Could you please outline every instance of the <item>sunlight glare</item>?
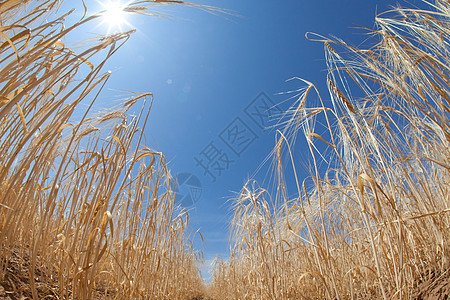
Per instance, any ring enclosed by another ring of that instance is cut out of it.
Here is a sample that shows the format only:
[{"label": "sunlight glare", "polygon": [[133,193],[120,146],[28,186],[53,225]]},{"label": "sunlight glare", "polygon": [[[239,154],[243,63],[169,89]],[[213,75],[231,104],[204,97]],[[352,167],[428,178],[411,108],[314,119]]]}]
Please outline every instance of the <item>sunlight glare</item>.
[{"label": "sunlight glare", "polygon": [[101,14],[103,19],[102,23],[106,23],[108,26],[108,32],[109,32],[115,29],[122,31],[122,27],[124,24],[131,25],[127,22],[126,18],[127,12],[123,9],[128,5],[122,3],[118,0],[107,0],[106,2],[100,3],[105,11]]}]

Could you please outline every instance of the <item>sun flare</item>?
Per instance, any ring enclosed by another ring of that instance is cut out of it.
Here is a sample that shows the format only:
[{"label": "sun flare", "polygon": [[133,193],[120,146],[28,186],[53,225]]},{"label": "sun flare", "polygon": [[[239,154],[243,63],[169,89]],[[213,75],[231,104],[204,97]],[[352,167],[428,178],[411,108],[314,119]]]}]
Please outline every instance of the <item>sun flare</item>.
[{"label": "sun flare", "polygon": [[108,26],[108,32],[116,30],[122,31],[124,25],[130,25],[127,20],[127,13],[125,9],[127,5],[118,0],[107,0],[107,1],[100,3],[104,10],[102,13],[102,18],[103,18],[102,22]]}]

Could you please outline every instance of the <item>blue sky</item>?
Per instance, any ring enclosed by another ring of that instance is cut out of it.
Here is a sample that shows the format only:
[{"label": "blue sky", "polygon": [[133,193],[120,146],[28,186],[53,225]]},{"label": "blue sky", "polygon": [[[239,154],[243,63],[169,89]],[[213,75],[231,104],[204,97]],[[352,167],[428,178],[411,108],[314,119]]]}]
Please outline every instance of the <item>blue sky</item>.
[{"label": "blue sky", "polygon": [[[186,195],[191,187],[201,184],[201,197],[192,205],[185,205],[190,212],[192,231],[200,230],[204,238],[204,244],[197,238],[195,244],[198,249],[204,251],[207,263],[216,256],[228,257],[228,243],[231,199],[254,173],[274,146],[275,134],[273,130],[264,130],[259,126],[261,121],[253,112],[264,103],[281,103],[290,97],[282,93],[302,87],[301,81],[285,81],[293,77],[300,77],[312,82],[318,87],[326,102],[328,95],[325,84],[326,71],[322,43],[309,41],[305,37],[305,32],[314,32],[328,37],[334,35],[353,45],[358,45],[365,40],[364,30],[351,27],[363,27],[372,28],[376,12],[384,11],[397,2],[366,0],[318,0],[314,1],[292,0],[278,1],[230,0],[225,1],[205,1],[199,2],[233,11],[235,15],[213,14],[197,9],[185,7],[172,7],[159,10],[171,15],[171,20],[161,18],[129,16],[128,20],[137,30],[128,43],[107,63],[113,74],[102,97],[101,105],[108,106],[115,95],[124,95],[123,90],[154,93],[155,98],[146,135],[150,146],[164,153],[174,176],[184,173],[180,178],[192,184],[180,186],[180,194]],[[306,170],[298,165],[300,176],[307,176]],[[94,11],[100,6],[92,0],[90,9]],[[103,26],[92,30],[92,34],[107,29]],[[208,163],[211,158],[209,169],[205,170],[202,166]],[[265,175],[263,167],[259,179]]]}]

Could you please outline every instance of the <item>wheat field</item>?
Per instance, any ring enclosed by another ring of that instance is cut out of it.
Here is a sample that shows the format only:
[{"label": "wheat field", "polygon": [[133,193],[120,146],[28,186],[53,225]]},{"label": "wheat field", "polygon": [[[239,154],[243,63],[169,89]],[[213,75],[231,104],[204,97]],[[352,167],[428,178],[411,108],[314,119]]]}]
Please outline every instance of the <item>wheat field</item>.
[{"label": "wheat field", "polygon": [[[339,39],[330,39],[309,33],[306,38],[323,43],[327,67],[328,96],[321,95],[313,83],[296,78],[304,86],[296,91],[298,100],[285,114],[284,129],[277,131],[277,142],[272,153],[273,185],[263,187],[253,180],[245,185],[235,203],[232,237],[234,245],[230,259],[217,263],[211,288],[214,297],[222,299],[421,299],[434,295],[438,299],[448,299],[450,292],[448,283],[450,223],[450,163],[450,84],[449,68],[450,2],[437,0],[427,10],[400,8],[378,15],[375,21],[376,29],[368,33],[373,44],[366,48],[356,48]],[[299,140],[305,143],[309,155],[310,177],[298,178],[296,170],[301,161],[293,155],[294,143]],[[294,174],[297,197],[287,198],[286,169]],[[330,157],[327,169],[320,165],[321,157]]]},{"label": "wheat field", "polygon": [[[133,31],[104,35],[76,47],[64,44],[64,38],[84,25],[102,17],[101,13],[88,16],[73,24],[66,24],[67,14],[59,12],[60,2],[56,0],[25,1],[7,0],[0,3],[0,299],[386,299],[423,299],[431,295],[443,300],[449,298],[450,178],[450,2],[441,0],[428,3],[429,10],[398,8],[379,14],[375,20],[376,29],[367,33],[371,46],[356,48],[342,40],[307,33],[306,37],[313,42],[323,43],[327,67],[328,96],[322,95],[313,83],[297,77],[296,103],[282,116],[271,158],[271,184],[264,186],[250,179],[233,202],[230,259],[216,261],[212,281],[206,286],[197,267],[202,261],[202,251],[194,248],[188,231],[189,213],[176,205],[171,174],[163,154],[146,147],[144,134],[153,100],[152,93],[132,93],[117,105],[95,114],[93,108],[111,74],[103,66],[126,43]],[[125,8],[126,12],[157,16],[156,7],[163,5],[185,5],[207,10],[220,11],[214,8],[181,1],[134,1]],[[308,151],[310,176],[301,179],[296,168],[302,163],[293,150],[299,146]],[[293,176],[297,197],[288,197],[287,171]],[[321,162],[323,156],[330,159],[326,169]]]},{"label": "wheat field", "polygon": [[[41,1],[20,1],[8,0],[0,4],[1,35],[0,60],[1,103],[0,112],[0,178],[0,269],[4,290],[11,295],[33,298],[83,299],[102,298],[148,298],[191,299],[202,293],[202,283],[196,264],[201,258],[201,252],[192,249],[186,230],[189,215],[175,206],[171,183],[172,179],[163,155],[146,147],[142,142],[153,94],[133,94],[115,107],[107,108],[100,114],[91,113],[91,109],[111,74],[101,67],[127,40],[132,32],[101,36],[75,51],[62,42],[63,38],[84,24],[99,18],[101,14],[86,17],[71,26],[64,26],[67,15],[51,18],[61,3],[53,0]],[[128,6],[128,10],[137,13],[149,13],[155,5],[172,5],[179,1],[141,1]],[[138,114],[127,113],[132,107],[138,108]],[[76,113],[81,117],[77,119],[72,116]]]}]

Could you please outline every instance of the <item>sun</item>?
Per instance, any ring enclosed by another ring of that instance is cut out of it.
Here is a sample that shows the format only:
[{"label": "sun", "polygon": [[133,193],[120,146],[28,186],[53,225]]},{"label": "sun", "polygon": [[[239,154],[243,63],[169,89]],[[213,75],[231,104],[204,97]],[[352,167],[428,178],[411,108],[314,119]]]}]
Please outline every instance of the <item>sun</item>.
[{"label": "sun", "polygon": [[100,3],[103,9],[102,16],[102,22],[108,26],[108,32],[116,31],[117,30],[122,31],[124,25],[131,26],[128,22],[126,16],[127,18],[127,13],[125,9],[127,7],[127,3],[123,3],[119,0],[108,0]]}]

